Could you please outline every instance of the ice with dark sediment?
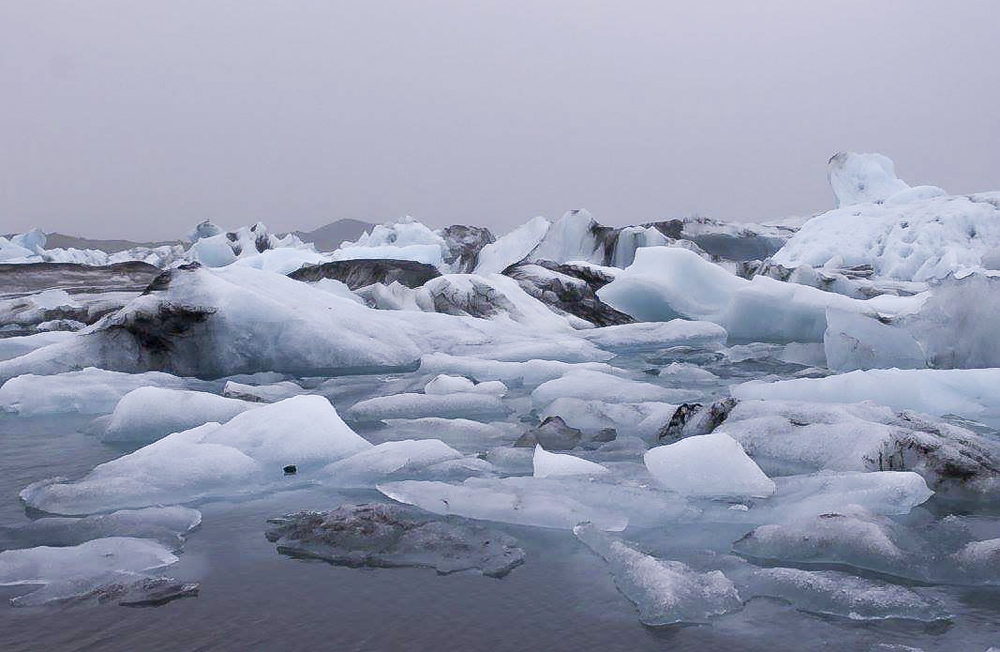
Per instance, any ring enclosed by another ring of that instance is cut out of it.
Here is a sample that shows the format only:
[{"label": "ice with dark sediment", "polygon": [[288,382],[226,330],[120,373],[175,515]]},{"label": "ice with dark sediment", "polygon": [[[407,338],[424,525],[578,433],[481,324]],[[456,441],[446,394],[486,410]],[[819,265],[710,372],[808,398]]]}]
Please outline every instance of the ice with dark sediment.
[{"label": "ice with dark sediment", "polygon": [[514,538],[496,529],[456,518],[442,518],[405,506],[377,503],[367,504],[345,504],[326,512],[298,512],[270,519],[271,528],[266,533],[268,539],[276,544],[279,552],[296,557],[320,559],[334,564],[355,567],[430,567],[442,574],[474,570],[491,577],[502,577],[524,562],[525,554]]}]

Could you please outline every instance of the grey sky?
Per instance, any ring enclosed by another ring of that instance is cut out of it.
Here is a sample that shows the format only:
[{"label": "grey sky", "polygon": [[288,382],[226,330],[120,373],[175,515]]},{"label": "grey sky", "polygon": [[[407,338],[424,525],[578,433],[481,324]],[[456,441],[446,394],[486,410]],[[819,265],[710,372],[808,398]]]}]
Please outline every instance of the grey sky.
[{"label": "grey sky", "polygon": [[833,206],[825,175],[825,160],[837,150],[880,151],[894,158],[902,178],[962,192],[1000,188],[1000,3],[964,0],[639,2],[567,0],[199,1],[0,0],[0,232],[37,227],[96,237],[166,238],[178,236],[206,217],[230,227],[262,219],[274,229],[311,228],[344,216],[378,222],[408,213],[432,225],[474,222],[501,232],[539,213],[554,218],[570,207],[586,206],[604,223],[621,224],[697,213],[726,219],[759,220],[813,212]]}]

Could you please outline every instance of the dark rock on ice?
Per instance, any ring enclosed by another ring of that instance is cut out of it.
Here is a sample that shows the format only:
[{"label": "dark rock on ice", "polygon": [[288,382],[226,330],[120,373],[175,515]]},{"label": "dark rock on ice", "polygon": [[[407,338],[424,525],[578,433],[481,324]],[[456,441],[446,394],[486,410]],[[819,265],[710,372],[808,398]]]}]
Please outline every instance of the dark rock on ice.
[{"label": "dark rock on ice", "polygon": [[356,259],[335,261],[318,265],[305,266],[289,274],[290,278],[306,282],[313,282],[326,278],[337,280],[346,284],[350,289],[355,290],[376,283],[387,285],[396,282],[410,288],[418,288],[431,279],[440,276],[440,272],[434,266],[415,261],[383,259]]},{"label": "dark rock on ice", "polygon": [[380,567],[384,568],[414,566],[435,568],[441,574],[476,569],[486,576],[502,577],[524,561],[524,552],[513,538],[497,530],[451,517],[437,517],[408,506],[376,503],[359,505],[345,504],[331,511],[304,511],[268,520],[274,527],[266,532],[267,539],[276,544],[280,553],[296,557],[320,559],[334,564],[355,567]]},{"label": "dark rock on ice", "polygon": [[519,263],[511,266],[504,270],[503,274],[516,280],[525,292],[546,304],[555,311],[573,315],[598,326],[606,326],[630,323],[635,322],[631,316],[613,308],[599,299],[594,292],[608,282],[602,279],[591,282],[580,276],[589,276],[596,279],[593,275],[577,271],[580,266],[558,265],[544,260],[537,263]]},{"label": "dark rock on ice", "polygon": [[297,473],[297,466],[293,464],[287,465],[283,467],[284,474],[288,475],[292,475]]},{"label": "dark rock on ice", "polygon": [[483,247],[496,241],[493,235],[487,228],[461,225],[452,225],[444,228],[440,231],[440,236],[446,241],[448,252],[444,257],[444,262],[450,266],[455,273],[469,273],[473,271],[478,263],[479,253]]},{"label": "dark rock on ice", "polygon": [[671,439],[678,439],[690,436],[708,434],[715,430],[728,416],[737,403],[737,399],[727,398],[715,402],[706,407],[698,403],[684,403],[677,408],[668,423],[659,430],[658,440]]}]

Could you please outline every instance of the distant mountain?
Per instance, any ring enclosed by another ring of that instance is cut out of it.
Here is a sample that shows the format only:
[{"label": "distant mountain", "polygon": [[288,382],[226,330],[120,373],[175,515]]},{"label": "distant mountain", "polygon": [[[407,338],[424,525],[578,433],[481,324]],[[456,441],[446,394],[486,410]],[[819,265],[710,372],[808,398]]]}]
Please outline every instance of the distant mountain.
[{"label": "distant mountain", "polygon": [[[45,249],[63,248],[88,249],[96,249],[108,253],[115,253],[138,247],[146,247],[150,248],[167,245],[184,244],[181,240],[149,242],[138,242],[120,239],[95,239],[73,236],[55,232],[46,234]],[[4,234],[4,237],[10,238],[18,234]]]},{"label": "distant mountain", "polygon": [[150,242],[138,242],[120,239],[94,239],[67,235],[55,232],[46,234],[45,249],[64,248],[89,249],[97,249],[109,253],[115,253],[137,247],[156,247],[166,245],[182,244],[181,240]]},{"label": "distant mountain", "polygon": [[303,242],[312,242],[318,251],[331,251],[337,249],[344,240],[355,240],[365,231],[369,231],[376,225],[353,219],[341,219],[308,232],[294,231],[293,234],[300,238]]}]

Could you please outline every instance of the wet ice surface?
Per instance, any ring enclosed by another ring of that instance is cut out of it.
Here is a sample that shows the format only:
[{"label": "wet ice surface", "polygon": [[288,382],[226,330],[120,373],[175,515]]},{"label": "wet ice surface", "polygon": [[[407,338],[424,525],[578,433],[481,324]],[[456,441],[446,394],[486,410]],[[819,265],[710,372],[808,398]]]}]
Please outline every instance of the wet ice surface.
[{"label": "wet ice surface", "polygon": [[[791,554],[746,555],[762,567],[795,568],[752,575],[753,565],[732,554],[734,541],[776,519],[754,515],[760,506],[751,500],[695,502],[695,508],[717,514],[708,520],[656,524],[656,517],[687,513],[691,506],[644,503],[639,498],[662,490],[656,487],[628,489],[634,527],[616,535],[642,558],[685,565],[695,576],[720,571],[733,582],[740,604],[724,597],[725,613],[706,617],[707,624],[646,627],[606,562],[575,538],[568,520],[563,530],[529,527],[512,522],[482,523],[513,538],[524,552],[524,563],[499,580],[468,572],[441,575],[425,568],[358,569],[285,557],[265,537],[268,519],[299,510],[331,510],[342,504],[389,502],[372,486],[394,468],[358,467],[356,483],[369,488],[342,489],[330,482],[304,487],[300,476],[273,479],[265,494],[236,501],[210,500],[190,505],[203,513],[202,523],[187,536],[176,563],[149,575],[171,577],[166,589],[199,583],[198,597],[170,602],[156,609],[122,610],[115,599],[84,598],[71,606],[0,606],[0,626],[7,650],[96,646],[102,649],[159,649],[201,645],[213,650],[254,647],[380,649],[410,645],[423,649],[516,649],[535,648],[721,650],[869,649],[884,642],[925,649],[987,649],[1000,635],[1000,594],[996,587],[970,586],[952,577],[947,585],[920,585],[890,564]],[[0,416],[0,526],[45,530],[44,513],[26,512],[16,493],[34,481],[56,476],[77,479],[131,449],[77,431],[89,428],[93,415]],[[664,390],[695,388],[704,404],[727,395],[728,384],[761,377],[792,378],[810,367],[782,360],[790,354],[781,345],[750,345],[717,351],[622,352],[610,363]],[[533,475],[532,448],[513,449],[513,441],[538,422],[519,422],[541,380],[528,387],[516,381],[504,399],[526,408],[490,425],[476,421],[418,417],[389,419],[385,425],[357,424],[357,431],[373,444],[438,436],[460,453],[482,452],[496,474]],[[982,571],[996,560],[990,544],[968,545],[997,538],[1000,515],[993,506],[933,498],[908,516],[848,517],[886,520],[921,538],[936,537],[943,553]],[[357,401],[408,391],[418,392],[438,374],[419,372],[300,382],[304,388],[327,395],[342,414]],[[641,472],[646,442],[630,448],[627,431],[616,442],[588,442],[567,453],[604,466],[618,482]],[[622,491],[600,485],[600,474],[536,479],[569,487],[563,498],[584,501],[600,518],[610,501],[621,501]],[[663,371],[688,356],[719,380],[697,383]],[[0,587],[0,600],[29,595],[30,587]],[[816,491],[778,478],[775,501],[787,490]],[[425,481],[461,486],[462,477],[429,475]],[[522,495],[537,480],[526,476],[510,481]],[[950,513],[961,515],[945,529],[926,527]],[[481,487],[503,486],[502,480],[485,476],[469,481]],[[428,460],[435,463],[452,456],[431,445]],[[358,465],[350,456],[332,464],[346,469]],[[596,424],[579,423],[584,433],[597,433]],[[850,581],[832,581],[846,571]],[[849,596],[834,587],[854,587]],[[796,521],[784,527],[794,535]],[[497,622],[518,624],[498,629]]]}]

